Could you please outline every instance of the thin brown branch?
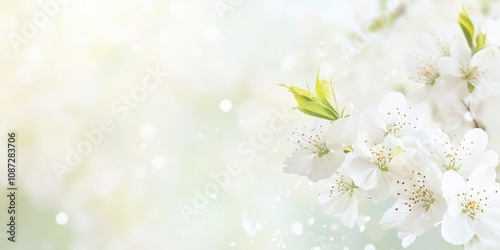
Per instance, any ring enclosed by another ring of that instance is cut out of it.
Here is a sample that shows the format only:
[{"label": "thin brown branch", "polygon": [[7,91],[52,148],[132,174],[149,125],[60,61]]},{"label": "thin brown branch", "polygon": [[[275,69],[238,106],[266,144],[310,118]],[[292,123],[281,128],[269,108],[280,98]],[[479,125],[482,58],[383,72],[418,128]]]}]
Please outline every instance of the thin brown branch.
[{"label": "thin brown branch", "polygon": [[462,103],[465,107],[470,116],[471,116],[473,124],[474,124],[474,128],[480,128],[486,131],[485,127],[477,120],[471,110],[470,105],[471,104],[467,104],[463,99],[462,102]]}]

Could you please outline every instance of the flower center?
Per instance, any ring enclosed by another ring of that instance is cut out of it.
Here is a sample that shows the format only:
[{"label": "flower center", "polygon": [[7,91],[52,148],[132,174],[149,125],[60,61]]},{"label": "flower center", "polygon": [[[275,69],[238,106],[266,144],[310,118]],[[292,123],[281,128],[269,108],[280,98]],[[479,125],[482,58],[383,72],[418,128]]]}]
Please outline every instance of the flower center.
[{"label": "flower center", "polygon": [[324,149],[318,152],[318,155],[320,158],[325,155],[329,153],[330,151],[328,148],[327,149],[325,145]]},{"label": "flower center", "polygon": [[416,198],[420,198],[421,199],[421,203],[424,207],[426,212],[427,211],[428,211],[433,203],[437,200],[433,198],[433,193],[427,189],[425,188],[420,188],[414,193],[416,194]]},{"label": "flower center", "polygon": [[478,66],[473,66],[475,67],[469,67],[465,72],[465,79],[468,81],[472,81],[479,80],[484,76],[484,72],[480,71]]},{"label": "flower center", "polygon": [[472,200],[465,199],[464,203],[462,204],[463,208],[462,213],[466,213],[471,219],[474,219],[475,217],[476,212],[481,212],[481,214],[484,210],[482,209],[480,201]]},{"label": "flower center", "polygon": [[457,163],[462,161],[462,159],[456,159],[457,154],[455,153],[456,154],[445,153],[445,157],[447,161],[447,164],[444,164],[443,167],[444,168],[447,170],[453,170],[457,171],[460,170],[461,166],[462,165]]},{"label": "flower center", "polygon": [[351,197],[352,197],[356,188],[359,188],[355,184],[351,177],[346,176],[337,172],[336,171],[335,185],[331,185],[329,197],[331,197],[335,195],[347,194]]},{"label": "flower center", "polygon": [[[318,154],[319,157],[326,155],[332,151],[325,144],[323,137],[323,125],[319,125],[319,129],[313,128],[309,128],[305,127],[302,131],[295,130],[292,134],[296,138],[294,142],[299,146],[299,148],[310,150],[314,153]],[[290,141],[290,138],[286,139]]]},{"label": "flower center", "polygon": [[436,69],[432,64],[426,63],[416,69],[418,70],[417,73],[418,77],[421,78],[425,79],[427,84],[432,86],[433,85],[434,85],[436,79],[440,76]]},{"label": "flower center", "polygon": [[418,205],[423,206],[426,212],[430,209],[432,205],[436,200],[433,195],[433,192],[427,188],[427,181],[426,176],[421,174],[420,172],[416,173],[413,170],[414,177],[411,177],[407,182],[398,180],[397,183],[402,186],[401,191],[397,193],[398,198],[407,200],[405,204],[410,212],[412,207]]},{"label": "flower center", "polygon": [[[470,147],[473,143],[472,141],[468,142],[464,141],[461,142],[457,145],[455,144],[456,134],[452,142],[445,141],[441,144],[443,147],[443,153],[445,160],[442,166],[445,170],[452,170],[459,171],[461,167],[464,160],[468,157],[472,155],[472,150],[471,152]],[[433,152],[430,153],[433,154]]]},{"label": "flower center", "polygon": [[370,151],[373,157],[372,158],[372,163],[378,167],[381,171],[385,172],[389,172],[389,168],[388,166],[389,164],[396,155],[405,151],[402,147],[398,147],[394,150],[391,148],[387,148],[384,146],[379,146],[374,149],[370,149]]},{"label": "flower center", "polygon": [[[416,129],[416,127],[412,120],[410,119],[406,113],[398,108],[393,112],[388,112],[387,114],[386,129],[385,136],[391,134],[395,136],[400,138],[400,137],[404,136],[409,129]],[[418,121],[418,116],[414,121]],[[408,108],[411,109],[411,107]]]},{"label": "flower center", "polygon": [[444,41],[438,38],[436,39],[436,43],[440,51],[443,56],[450,56],[450,43],[448,41]]},{"label": "flower center", "polygon": [[[462,196],[463,198],[461,205],[462,207],[462,213],[467,214],[470,218],[474,220],[477,213],[483,213],[485,208],[488,206],[488,197],[491,193],[484,189],[482,190],[476,190],[472,187],[466,192],[457,194],[458,197]],[[498,190],[495,190],[495,193],[498,193]]]},{"label": "flower center", "polygon": [[419,63],[413,68],[409,69],[410,73],[416,73],[414,74],[410,74],[409,78],[413,81],[418,82],[424,82],[429,85],[434,85],[435,81],[439,76],[439,74],[436,69],[437,68],[433,65],[434,64],[429,62],[430,58],[427,57],[416,50],[414,50],[415,56]]},{"label": "flower center", "polygon": [[390,160],[389,156],[381,156],[376,158],[374,164],[382,171],[387,172],[389,171],[388,167],[388,163],[389,165],[391,158]]},{"label": "flower center", "polygon": [[423,70],[421,73],[427,80],[428,78],[427,83],[428,85],[432,86],[434,85],[436,80],[440,75],[435,69],[434,67],[430,65],[430,66],[427,67],[431,67],[428,71],[427,69],[423,69]]}]

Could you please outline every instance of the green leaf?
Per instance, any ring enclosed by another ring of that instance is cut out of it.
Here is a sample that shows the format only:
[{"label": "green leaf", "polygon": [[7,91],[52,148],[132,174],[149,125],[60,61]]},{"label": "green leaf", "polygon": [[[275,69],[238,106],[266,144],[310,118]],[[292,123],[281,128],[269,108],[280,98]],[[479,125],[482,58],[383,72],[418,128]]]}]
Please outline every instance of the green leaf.
[{"label": "green leaf", "polygon": [[473,53],[475,53],[486,47],[486,34],[481,33],[476,36],[476,47],[474,49]]},{"label": "green leaf", "polygon": [[472,83],[468,82],[467,81],[467,86],[469,93],[472,93],[475,89],[475,87]]},{"label": "green leaf", "polygon": [[294,97],[296,101],[299,104],[297,105],[301,105],[308,102],[311,102],[312,100],[300,95],[294,95]]},{"label": "green leaf", "polygon": [[299,105],[300,105],[306,102],[315,101],[317,98],[313,96],[311,92],[295,86],[289,86],[291,87],[287,87],[294,96],[294,97]]},{"label": "green leaf", "polygon": [[323,91],[325,94],[326,100],[331,107],[335,110],[339,109],[338,108],[338,106],[335,93],[332,84],[332,80],[328,81],[326,80],[322,80],[321,83],[323,90]]},{"label": "green leaf", "polygon": [[333,121],[338,119],[339,118],[336,114],[332,112],[332,110],[320,103],[316,102],[306,102],[301,104],[296,108],[305,114],[309,115],[326,119]]},{"label": "green leaf", "polygon": [[370,25],[369,23],[368,30],[371,32],[375,32],[379,31],[388,26],[394,21],[394,14],[392,14],[388,16],[382,15],[374,19]]},{"label": "green leaf", "polygon": [[322,80],[320,76],[319,69],[317,72],[315,90],[318,98],[324,105],[328,107],[336,113],[338,108],[337,102],[333,88],[332,84],[332,80],[328,81],[323,79]]},{"label": "green leaf", "polygon": [[303,96],[311,100],[315,98],[310,91],[302,89],[302,88],[294,86],[288,86],[282,83],[277,85],[280,86],[287,88],[292,94],[297,95]]},{"label": "green leaf", "polygon": [[459,23],[462,30],[466,38],[468,44],[472,51],[474,48],[473,42],[474,32],[474,26],[464,6],[463,5],[462,10],[462,11],[459,15]]},{"label": "green leaf", "polygon": [[310,92],[310,91],[305,90],[299,87],[293,86],[292,86],[288,89],[293,93],[291,94],[302,96],[311,100],[314,100],[315,98]]},{"label": "green leaf", "polygon": [[[298,106],[295,108],[308,115],[318,117],[329,120],[334,121],[345,116],[339,114],[339,109],[336,98],[334,90],[332,84],[332,80],[328,81],[328,80],[321,79],[320,74],[318,69],[316,78],[315,93],[313,93],[307,84],[307,90],[299,87],[293,86],[288,86],[284,84],[278,84],[278,85],[286,88],[293,94]],[[345,108],[341,111],[344,112]]]},{"label": "green leaf", "polygon": [[316,95],[323,104],[328,105],[329,105],[327,101],[326,102],[326,97],[324,92],[323,91],[322,83],[321,80],[319,70],[318,68],[316,78],[315,87]]},{"label": "green leaf", "polygon": [[476,47],[479,47],[484,45],[486,40],[486,34],[481,33],[477,35],[476,40]]}]

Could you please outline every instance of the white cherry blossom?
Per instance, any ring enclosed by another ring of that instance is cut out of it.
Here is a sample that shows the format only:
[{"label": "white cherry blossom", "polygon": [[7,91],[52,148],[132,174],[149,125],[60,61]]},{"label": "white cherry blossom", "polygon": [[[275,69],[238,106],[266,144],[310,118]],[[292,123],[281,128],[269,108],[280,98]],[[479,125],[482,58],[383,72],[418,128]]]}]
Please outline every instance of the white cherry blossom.
[{"label": "white cherry blossom", "polygon": [[457,46],[461,43],[466,43],[465,39],[459,26],[457,23],[448,23],[440,26],[435,36],[425,33],[421,34],[418,38],[416,43],[416,47],[410,55],[406,56],[405,61],[405,67],[410,79],[411,80],[418,83],[424,83],[431,86],[435,84],[437,79],[441,76],[436,65],[436,59],[443,56],[450,56],[452,49],[450,48]]},{"label": "white cherry blossom", "polygon": [[487,47],[473,54],[468,46],[465,45],[455,48],[456,51],[449,57],[442,57],[437,60],[437,67],[440,74],[452,77],[452,81],[464,91],[472,86],[474,87],[474,96],[484,100],[484,96],[488,96],[496,93],[499,89],[499,83],[500,79],[498,71],[500,65],[498,48],[492,47]]},{"label": "white cherry blossom", "polygon": [[403,94],[398,92],[390,92],[384,96],[377,108],[369,107],[364,109],[360,117],[361,129],[364,131],[368,141],[378,143],[382,142],[386,136],[391,135],[397,138],[401,138],[414,135],[421,129],[422,121],[419,110],[412,109],[408,104]]},{"label": "white cherry blossom", "polygon": [[318,201],[321,205],[327,215],[341,218],[343,224],[349,227],[353,227],[355,224],[358,217],[358,201],[365,199],[367,195],[366,191],[357,186],[353,180],[343,168],[339,168],[330,178],[326,180],[326,184],[318,196]]},{"label": "white cherry blossom", "polygon": [[[284,162],[284,171],[308,177],[310,181],[324,180],[325,185],[317,196],[318,200],[327,215],[340,218],[344,225],[353,227],[357,222],[359,201],[366,199],[378,203],[392,197],[395,201],[382,217],[380,223],[383,228],[395,228],[404,248],[408,247],[421,235],[440,225],[443,240],[455,245],[462,245],[467,250],[497,250],[500,245],[500,183],[496,182],[496,168],[499,162],[498,153],[488,149],[488,134],[481,128],[470,129],[462,135],[451,136],[444,132],[452,123],[456,131],[462,131],[463,122],[474,121],[475,128],[482,126],[475,111],[477,102],[493,94],[500,93],[500,19],[490,20],[479,26],[470,18],[464,6],[457,22],[441,25],[434,36],[426,33],[419,36],[413,50],[403,61],[410,80],[424,87],[410,98],[412,108],[403,93],[390,92],[383,97],[378,106],[364,108],[360,114],[354,114],[333,122],[318,119],[309,127],[305,127],[294,132],[290,139],[297,147]],[[309,105],[306,114],[322,118],[321,112],[330,102],[326,101],[322,87],[318,85],[314,95],[309,89],[293,93],[299,104]],[[334,91],[327,86],[325,90]],[[332,121],[338,115],[332,115]],[[470,119],[464,113],[470,114]]]},{"label": "white cherry blossom", "polygon": [[500,239],[497,234],[500,230],[500,184],[495,182],[496,174],[494,169],[498,161],[494,164],[482,164],[477,166],[471,174],[469,178],[465,179],[454,171],[449,171],[444,174],[442,182],[443,195],[447,201],[448,207],[447,211],[444,216],[441,230],[443,238],[447,241],[455,245],[467,244],[471,247],[478,244],[492,247],[500,245]]},{"label": "white cherry blossom", "polygon": [[393,182],[392,171],[394,166],[392,163],[393,158],[404,151],[399,141],[392,136],[388,136],[382,143],[368,146],[366,141],[363,142],[359,141],[353,145],[355,156],[349,164],[347,170],[351,175],[357,185],[366,190],[372,199],[377,202],[387,199],[391,194],[393,189],[392,180]]},{"label": "white cherry blossom", "polygon": [[[418,236],[432,228],[441,221],[446,210],[446,203],[441,193],[441,172],[433,165],[429,164],[425,161],[423,156],[413,157],[415,153],[403,153],[392,162],[407,169],[406,174],[395,175],[393,178],[395,189],[394,196],[398,199],[394,205],[386,211],[380,222],[386,228],[396,227],[399,231],[398,235],[402,240],[402,247],[407,248]],[[405,171],[399,171],[400,174]]]},{"label": "white cherry blossom", "polygon": [[446,133],[438,130],[426,130],[426,135],[427,137],[420,141],[420,147],[422,151],[428,155],[430,160],[444,171],[451,170],[457,171],[464,177],[468,177],[477,164],[480,163],[492,164],[498,160],[498,155],[491,150],[485,151],[488,141],[488,136],[484,130],[480,129],[472,129],[466,132],[462,140],[457,140],[456,136],[451,140]]},{"label": "white cherry blossom", "polygon": [[287,157],[284,162],[284,172],[298,175],[307,176],[310,181],[315,182],[321,179],[329,178],[343,163],[345,159],[344,148],[351,145],[355,140],[357,133],[357,127],[354,118],[344,118],[337,120],[330,124],[330,121],[318,118],[314,120],[313,124],[309,127],[304,127],[293,132],[289,140],[295,143],[297,146],[296,150]]}]

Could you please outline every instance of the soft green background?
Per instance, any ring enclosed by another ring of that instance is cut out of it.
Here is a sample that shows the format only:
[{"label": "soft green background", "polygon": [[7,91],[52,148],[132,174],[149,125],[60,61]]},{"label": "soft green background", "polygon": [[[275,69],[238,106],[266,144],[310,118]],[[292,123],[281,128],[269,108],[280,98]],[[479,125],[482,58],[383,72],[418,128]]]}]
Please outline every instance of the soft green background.
[{"label": "soft green background", "polygon": [[[284,140],[294,128],[309,123],[311,119],[291,109],[294,99],[278,83],[295,84],[304,87],[306,81],[312,82],[318,66],[324,76],[333,78],[341,103],[353,102],[357,113],[365,105],[375,105],[387,91],[398,90],[410,94],[421,86],[408,81],[401,62],[404,55],[413,49],[415,37],[422,32],[434,32],[441,23],[456,20],[463,2],[454,0],[423,0],[401,1],[405,10],[394,22],[374,33],[366,28],[386,10],[391,1],[221,0],[130,0],[88,1],[70,0],[59,8],[37,32],[16,50],[9,41],[9,34],[20,34],[27,21],[44,10],[38,1],[8,1],[0,2],[0,74],[3,88],[0,92],[0,138],[7,139],[6,131],[18,131],[18,243],[7,242],[4,227],[0,226],[0,249],[110,249],[401,249],[395,230],[381,230],[378,221],[392,201],[381,204],[362,203],[360,224],[351,229],[344,227],[338,219],[324,216],[315,199],[322,183],[312,184],[302,177],[284,174],[281,169],[282,160],[294,148]],[[82,132],[97,128],[102,119],[110,119],[115,127],[74,170],[59,182],[53,169],[55,162],[64,162],[68,147],[74,148],[85,138]],[[187,224],[178,210],[181,205],[191,206],[196,193],[212,182],[211,173],[223,170],[236,160],[242,172],[231,176],[228,184]],[[140,85],[149,68],[158,66],[170,75],[122,118],[111,106]],[[255,155],[239,153],[238,148],[271,128],[276,113],[284,110],[294,115],[280,132],[272,132],[272,138],[253,150]],[[471,1],[466,3],[472,16],[479,21],[500,16],[498,1]],[[438,228],[417,239],[409,249],[457,249],[443,242]],[[500,125],[497,114],[498,98],[492,97],[478,108],[478,117],[490,128]],[[6,169],[0,171],[0,225],[6,224]],[[499,149],[500,133],[490,129],[490,146]],[[347,58],[343,46],[357,44],[355,54]],[[226,99],[232,103],[229,112],[222,112],[220,105]],[[69,216],[67,223],[57,224],[57,214]],[[215,3],[228,8],[220,16],[214,7]],[[356,29],[368,34],[364,39],[356,39]]]}]

